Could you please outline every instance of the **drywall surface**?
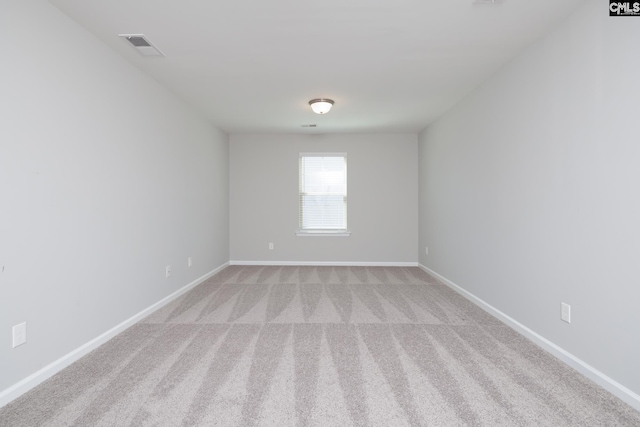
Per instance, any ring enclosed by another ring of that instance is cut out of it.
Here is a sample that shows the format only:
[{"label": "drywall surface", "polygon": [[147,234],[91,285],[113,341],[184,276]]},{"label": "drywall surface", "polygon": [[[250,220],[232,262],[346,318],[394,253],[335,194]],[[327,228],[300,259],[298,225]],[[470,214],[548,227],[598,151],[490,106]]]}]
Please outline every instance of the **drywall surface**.
[{"label": "drywall surface", "polygon": [[[417,134],[383,135],[236,135],[230,135],[230,261],[287,262],[372,262],[417,263]],[[299,156],[300,152],[347,152],[347,184],[348,188],[347,225],[352,234],[348,237],[300,237],[295,234],[299,227],[299,207],[298,194]],[[274,250],[269,250],[268,243],[274,243]]]},{"label": "drywall surface", "polygon": [[[44,0],[5,0],[0,9],[0,49],[2,53],[0,151],[0,392],[11,386],[228,261],[228,138],[149,77],[137,70]],[[27,344],[12,349],[12,326],[27,321]],[[172,265],[172,278],[165,279],[165,265]],[[187,268],[187,258],[192,257],[193,267]]]},{"label": "drywall surface", "polygon": [[[640,145],[636,126],[640,104],[640,57],[636,53],[640,39],[640,18],[610,18],[601,1],[590,1],[551,33],[528,48],[525,52],[419,135],[420,191],[420,262],[639,395],[640,393],[640,324],[638,268],[640,257]],[[561,322],[561,301],[571,305],[572,323]]]}]

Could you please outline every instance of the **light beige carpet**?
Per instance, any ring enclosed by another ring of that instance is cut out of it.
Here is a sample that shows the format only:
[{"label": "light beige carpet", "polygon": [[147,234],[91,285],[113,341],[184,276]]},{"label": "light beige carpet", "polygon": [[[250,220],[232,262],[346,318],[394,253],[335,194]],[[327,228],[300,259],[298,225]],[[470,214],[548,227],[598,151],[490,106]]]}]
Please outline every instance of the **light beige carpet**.
[{"label": "light beige carpet", "polygon": [[0,410],[0,425],[5,426],[452,426],[462,425],[507,426],[640,426],[640,414],[552,357],[418,268],[354,267],[285,267],[231,266],[132,327],[60,373]]}]

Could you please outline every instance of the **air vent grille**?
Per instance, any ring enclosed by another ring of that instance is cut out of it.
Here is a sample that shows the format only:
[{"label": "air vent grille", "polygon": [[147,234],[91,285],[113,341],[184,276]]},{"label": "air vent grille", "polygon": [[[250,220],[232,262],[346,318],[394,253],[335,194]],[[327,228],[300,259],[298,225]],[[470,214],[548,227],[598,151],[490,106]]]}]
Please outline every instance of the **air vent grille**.
[{"label": "air vent grille", "polygon": [[149,42],[143,37],[137,36],[130,36],[132,37],[127,37],[127,39],[133,46],[138,47],[149,47],[151,46]]},{"label": "air vent grille", "polygon": [[140,52],[143,56],[164,56],[164,54],[147,39],[144,35],[140,34],[119,34],[119,36],[125,39]]}]

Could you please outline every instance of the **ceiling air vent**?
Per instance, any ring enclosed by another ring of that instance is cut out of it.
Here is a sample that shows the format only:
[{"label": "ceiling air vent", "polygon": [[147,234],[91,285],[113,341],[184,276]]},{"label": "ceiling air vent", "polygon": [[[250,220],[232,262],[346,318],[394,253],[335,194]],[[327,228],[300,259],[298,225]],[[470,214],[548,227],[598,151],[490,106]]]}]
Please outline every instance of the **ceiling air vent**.
[{"label": "ceiling air vent", "polygon": [[165,56],[162,52],[147,40],[144,35],[140,34],[119,34],[119,36],[125,39],[133,46],[144,56]]}]

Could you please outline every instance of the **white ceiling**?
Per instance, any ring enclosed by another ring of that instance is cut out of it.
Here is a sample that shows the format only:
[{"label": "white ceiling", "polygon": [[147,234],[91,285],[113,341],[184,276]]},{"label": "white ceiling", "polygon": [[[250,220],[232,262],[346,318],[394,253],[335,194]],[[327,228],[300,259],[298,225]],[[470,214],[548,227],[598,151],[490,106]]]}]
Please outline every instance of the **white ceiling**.
[{"label": "white ceiling", "polygon": [[[153,0],[49,0],[57,7],[121,55],[206,114],[216,126],[230,133],[283,133],[418,132],[453,105],[553,26],[566,17],[585,0],[507,0],[497,5],[475,5],[470,0]],[[142,57],[128,42],[117,36],[122,33],[143,34],[164,53],[167,57]],[[308,106],[308,100],[320,97],[335,99],[334,110],[323,116],[315,115]],[[302,128],[306,124],[317,124],[317,128]]]}]

